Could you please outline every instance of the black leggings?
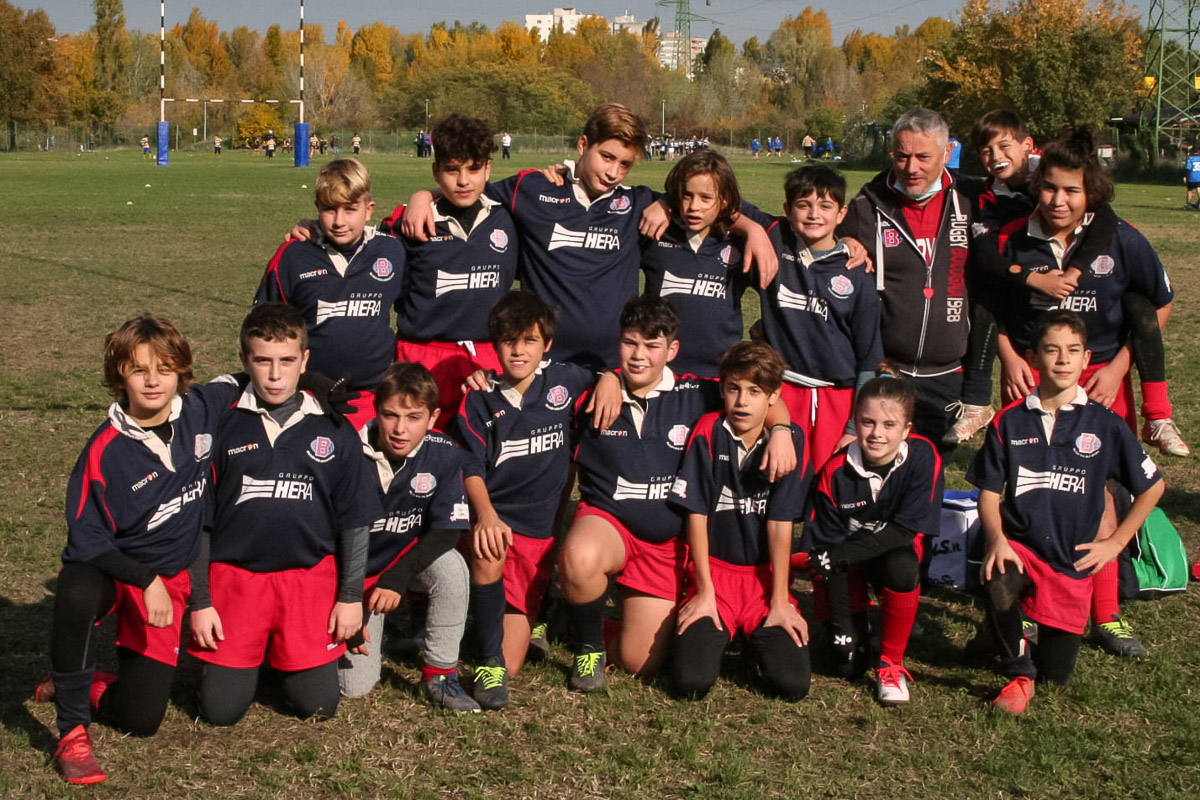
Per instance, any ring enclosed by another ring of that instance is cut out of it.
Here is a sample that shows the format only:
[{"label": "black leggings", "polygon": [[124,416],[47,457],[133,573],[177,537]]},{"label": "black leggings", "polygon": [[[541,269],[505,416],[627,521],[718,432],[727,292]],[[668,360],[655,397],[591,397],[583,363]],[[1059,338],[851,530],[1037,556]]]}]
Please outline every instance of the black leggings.
[{"label": "black leggings", "polygon": [[1151,301],[1142,294],[1127,292],[1122,295],[1123,326],[1126,328],[1141,382],[1162,382],[1166,380],[1164,347],[1156,309]]},{"label": "black leggings", "polygon": [[962,403],[983,406],[992,403],[992,366],[998,351],[998,327],[993,315],[982,303],[971,301],[969,307],[970,330],[967,341],[967,351],[963,359]]},{"label": "black leggings", "polygon": [[[681,695],[690,699],[698,699],[707,694],[719,676],[722,658],[730,639],[728,631],[718,629],[711,619],[705,618],[695,622],[682,633],[674,636],[673,673],[676,689]],[[756,655],[761,672],[774,692],[781,697],[792,701],[802,699],[808,694],[811,678],[809,648],[805,646],[798,647],[785,630],[779,627],[765,627],[760,624],[749,637],[750,644]]]},{"label": "black leggings", "polygon": [[[94,661],[89,651],[95,623],[111,610],[117,596],[113,579],[96,567],[79,563],[64,564],[58,578],[50,643],[51,667],[55,677],[56,697],[60,731],[68,731],[76,725],[86,725],[90,718],[89,702]],[[139,736],[151,736],[157,731],[166,712],[175,670],[173,665],[154,660],[126,648],[118,647],[118,680],[111,683],[99,701],[99,718],[114,728]]]},{"label": "black leggings", "polygon": [[1019,604],[1020,599],[1030,588],[1029,577],[1011,567],[1007,572],[993,574],[993,578],[985,584],[988,595],[988,621],[1001,648],[1001,670],[1009,678],[1024,676],[1044,682],[1066,685],[1073,674],[1082,638],[1081,634],[1073,633],[1041,624],[1038,631],[1038,644],[1031,652],[1022,630],[1022,620]]},{"label": "black leggings", "polygon": [[[253,700],[257,688],[260,666],[241,669],[207,664],[203,668],[199,691],[200,714],[209,723],[218,726],[232,726],[243,717]],[[285,696],[300,718],[328,719],[336,714],[340,695],[337,674],[337,660],[327,664],[309,669],[282,673]]]}]

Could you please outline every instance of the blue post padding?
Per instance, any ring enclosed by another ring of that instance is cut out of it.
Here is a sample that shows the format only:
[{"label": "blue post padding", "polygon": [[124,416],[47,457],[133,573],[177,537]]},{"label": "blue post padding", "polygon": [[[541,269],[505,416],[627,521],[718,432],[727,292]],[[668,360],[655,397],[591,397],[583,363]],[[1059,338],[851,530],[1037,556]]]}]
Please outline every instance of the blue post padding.
[{"label": "blue post padding", "polygon": [[307,167],[309,164],[309,127],[307,123],[296,123],[294,130],[294,167]]},{"label": "blue post padding", "polygon": [[169,122],[160,120],[157,124],[157,158],[156,162],[158,166],[167,167],[169,163]]}]

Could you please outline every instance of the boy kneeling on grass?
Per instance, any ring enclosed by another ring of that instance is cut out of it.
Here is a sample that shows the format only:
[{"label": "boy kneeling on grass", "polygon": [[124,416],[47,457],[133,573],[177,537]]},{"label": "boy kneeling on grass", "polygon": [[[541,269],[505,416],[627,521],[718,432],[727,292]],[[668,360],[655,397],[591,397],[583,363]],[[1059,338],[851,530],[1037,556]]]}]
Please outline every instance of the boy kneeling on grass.
[{"label": "boy kneeling on grass", "polygon": [[[790,593],[790,559],[794,523],[803,513],[811,470],[796,470],[771,483],[761,468],[770,434],[766,421],[767,411],[778,401],[785,367],[781,357],[766,343],[742,341],[727,350],[718,366],[724,411],[707,414],[696,423],[679,473],[671,487],[670,502],[686,512],[687,541],[691,556],[688,596],[679,611],[673,658],[675,686],[680,693],[691,699],[704,697],[717,680],[724,650],[738,632],[747,637],[756,654],[762,673],[774,692],[789,700],[800,700],[809,693],[810,675],[807,625]],[[804,433],[795,424],[775,426],[790,431],[796,453],[804,453]]]},{"label": "boy kneeling on grass", "polygon": [[205,537],[192,571],[191,652],[205,663],[199,686],[199,714],[212,725],[234,725],[251,706],[264,660],[282,673],[285,696],[301,717],[332,718],[339,699],[337,663],[348,640],[361,629],[363,588],[370,525],[383,516],[375,478],[356,434],[340,415],[327,416],[313,396],[297,389],[309,357],[305,319],[297,308],[273,302],[254,307],[242,324],[239,354],[251,384],[221,420],[213,461],[217,497],[211,543]]},{"label": "boy kneeling on grass", "polygon": [[390,366],[374,393],[375,419],[360,431],[363,451],[377,475],[376,487],[385,513],[371,527],[364,597],[364,642],[349,641],[349,651],[340,659],[338,676],[342,696],[359,697],[369,693],[380,679],[384,615],[395,609],[407,591],[425,592],[429,598],[423,650],[422,691],[431,707],[478,714],[480,707],[461,687],[457,673],[459,646],[465,628],[468,602],[468,571],[465,561],[455,548],[461,533],[469,528],[468,510],[462,476],[463,453],[448,437],[431,430],[437,419],[439,389],[431,372],[422,365],[403,362]]},{"label": "boy kneeling on grass", "polygon": [[[238,392],[227,376],[208,387],[193,387],[191,346],[168,319],[144,316],[129,320],[105,338],[104,381],[116,399],[105,421],[89,440],[72,471],[66,498],[68,537],[57,582],[50,650],[52,673],[35,688],[35,701],[55,701],[60,739],[55,756],[64,779],[73,784],[95,784],[107,778],[94,757],[88,730],[93,715],[118,729],[141,737],[155,734],[165,714],[178,657],[184,611],[190,587],[188,569],[196,555],[204,520],[216,422]],[[94,626],[110,612],[117,615],[118,676],[96,671],[89,647]]]},{"label": "boy kneeling on grass", "polygon": [[[1034,392],[1004,409],[991,423],[985,443],[967,474],[967,480],[980,487],[979,512],[987,543],[981,573],[989,598],[989,620],[1002,651],[1002,672],[1011,679],[992,703],[992,707],[1015,714],[1023,713],[1033,695],[1036,679],[1062,685],[1069,682],[1089,616],[1093,575],[1117,558],[1164,493],[1163,476],[1120,417],[1088,397],[1078,380],[1090,359],[1083,319],[1073,311],[1053,310],[1041,316],[1031,338],[1033,348],[1025,356],[1042,380]],[[1096,539],[1105,501],[1104,482],[1114,479],[1136,495],[1130,511],[1110,537]],[[1022,633],[1021,610],[1039,625],[1038,644],[1033,651]]]}]

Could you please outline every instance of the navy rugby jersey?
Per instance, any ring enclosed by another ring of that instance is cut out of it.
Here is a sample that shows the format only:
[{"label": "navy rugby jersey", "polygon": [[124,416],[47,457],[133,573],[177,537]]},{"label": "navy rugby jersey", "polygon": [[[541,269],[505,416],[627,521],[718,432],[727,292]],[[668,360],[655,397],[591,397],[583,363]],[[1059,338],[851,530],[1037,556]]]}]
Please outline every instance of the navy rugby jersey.
[{"label": "navy rugby jersey", "polygon": [[158,575],[173,575],[188,567],[196,557],[200,531],[210,512],[209,501],[210,470],[219,419],[239,393],[231,380],[221,378],[206,386],[192,386],[184,396],[173,398],[170,416],[172,435],[169,448],[153,433],[142,429],[114,402],[107,419],[89,439],[70,476],[66,496],[67,544],[62,554],[63,562],[87,562],[114,549]]},{"label": "navy rugby jersey", "polygon": [[1005,182],[997,179],[993,176],[988,178],[978,199],[977,210],[973,227],[974,234],[978,236],[982,233],[998,233],[1004,227],[1013,221],[1028,216],[1033,210],[1036,204],[1036,200],[1025,191],[1010,188]]},{"label": "navy rugby jersey", "polygon": [[613,515],[636,537],[647,542],[662,543],[676,538],[683,532],[681,512],[667,503],[670,489],[681,465],[691,429],[702,415],[723,407],[718,381],[687,375],[676,375],[667,367],[659,386],[646,397],[645,410],[626,394],[620,415],[609,429],[600,431],[578,419],[576,429],[579,442],[575,459],[579,469],[579,489],[582,500]]},{"label": "navy rugby jersey", "polygon": [[645,274],[645,293],[665,298],[679,315],[679,329],[675,338],[680,342],[679,353],[671,364],[677,371],[705,377],[715,377],[720,356],[743,336],[741,299],[751,279],[742,270],[742,244],[729,237],[707,236],[694,250],[688,232],[674,219],[659,241],[642,237],[641,267]]},{"label": "navy rugby jersey", "polygon": [[968,471],[967,480],[982,489],[1000,494],[1003,534],[1022,542],[1058,571],[1076,578],[1085,576],[1072,566],[1084,554],[1074,546],[1094,540],[1105,503],[1105,482],[1113,478],[1135,495],[1143,493],[1162,477],[1160,471],[1119,416],[1089,398],[1080,386],[1073,402],[1060,407],[1048,441],[1043,419],[1046,415],[1036,392],[1002,410],[989,426],[985,442]]},{"label": "navy rugby jersey", "polygon": [[694,429],[680,471],[671,488],[670,502],[686,512],[707,515],[709,556],[731,564],[749,566],[769,563],[767,525],[769,521],[795,522],[803,515],[812,466],[804,458],[804,434],[800,428],[792,425],[793,445],[805,463],[772,484],[761,468],[766,449],[766,435],[744,457],[745,446],[728,426],[723,413],[715,412],[701,417]]},{"label": "navy rugby jersey", "polygon": [[468,509],[461,470],[463,453],[449,438],[431,430],[410,454],[393,468],[385,456],[369,444],[377,429],[373,420],[360,431],[363,452],[377,475],[376,485],[384,514],[371,525],[369,552],[365,574],[369,578],[379,575],[394,561],[413,546],[421,535],[431,530],[467,530],[470,526]]},{"label": "navy rugby jersey", "polygon": [[639,294],[638,275],[641,254],[637,227],[643,210],[656,199],[650,188],[620,186],[590,202],[573,176],[574,163],[567,162],[571,175],[563,186],[555,186],[538,171],[529,170],[488,186],[487,195],[507,208],[515,221],[520,238],[519,277],[523,287],[561,311],[555,339],[555,358],[599,369],[617,362],[620,313],[625,303]]},{"label": "navy rugby jersey", "polygon": [[551,538],[555,533],[553,522],[570,469],[573,420],[577,401],[595,381],[595,375],[577,364],[548,363],[543,365],[522,397],[502,382],[490,391],[469,391],[464,398],[458,418],[459,432],[465,452],[463,477],[479,477],[485,480],[490,501],[501,519],[517,533],[534,538]]},{"label": "navy rugby jersey", "polygon": [[858,373],[873,371],[884,356],[880,332],[880,300],[874,284],[874,277],[861,268],[847,269],[848,250],[841,244],[821,258],[816,258],[786,219],[779,219],[768,231],[779,257],[779,271],[770,285],[759,293],[764,337],[779,352],[791,370],[838,387],[854,388]]},{"label": "navy rugby jersey", "polygon": [[867,469],[863,463],[861,449],[856,441],[834,454],[819,472],[814,486],[812,505],[802,538],[802,549],[809,551],[826,549],[874,532],[891,522],[927,537],[936,536],[939,530],[944,483],[941,459],[933,443],[919,435],[911,434],[901,445],[896,458],[889,471],[881,476]]},{"label": "navy rugby jersey", "polygon": [[[1173,300],[1174,294],[1161,261],[1145,237],[1126,222],[1119,219],[1116,234],[1104,251],[1083,270],[1076,289],[1061,301],[1056,301],[1027,287],[1021,287],[1018,300],[1001,310],[1001,318],[1017,352],[1023,354],[1030,346],[1030,336],[1038,315],[1048,308],[1062,308],[1079,313],[1085,321],[1092,364],[1108,363],[1122,346],[1122,294],[1128,291],[1144,295],[1157,307],[1163,307]],[[1042,232],[1038,217],[1031,216],[1013,222],[1001,231],[1000,240],[1003,254],[1009,260],[1033,272],[1061,271],[1060,266],[1048,238]]]},{"label": "navy rugby jersey", "polygon": [[[409,341],[433,341],[446,342],[488,340],[487,317],[493,306],[511,287],[517,272],[518,246],[515,225],[507,211],[494,201],[483,196],[481,208],[469,233],[465,233],[458,221],[439,213],[436,202],[432,210],[437,232],[425,242],[402,238],[407,254],[406,290],[397,307],[397,330],[400,338]],[[404,211],[402,206],[394,210],[381,227],[383,231],[397,230]]]},{"label": "navy rugby jersey", "polygon": [[[405,247],[397,240],[368,227],[357,250],[347,257],[331,247],[312,242],[293,240],[282,245],[271,260],[254,298],[254,303],[283,302],[295,307],[303,313],[307,322],[311,354],[308,368],[332,378],[349,375],[349,389],[372,391],[394,358],[395,338],[390,326],[390,312],[403,295],[405,282]],[[340,273],[335,264],[344,264],[344,274]]]},{"label": "navy rugby jersey", "polygon": [[311,396],[305,393],[301,407],[281,428],[262,411],[250,387],[220,421],[220,434],[213,460],[216,507],[210,559],[259,573],[311,567],[335,551],[338,532],[368,526],[383,516],[373,468],[362,455],[361,440],[349,424],[334,425]]}]

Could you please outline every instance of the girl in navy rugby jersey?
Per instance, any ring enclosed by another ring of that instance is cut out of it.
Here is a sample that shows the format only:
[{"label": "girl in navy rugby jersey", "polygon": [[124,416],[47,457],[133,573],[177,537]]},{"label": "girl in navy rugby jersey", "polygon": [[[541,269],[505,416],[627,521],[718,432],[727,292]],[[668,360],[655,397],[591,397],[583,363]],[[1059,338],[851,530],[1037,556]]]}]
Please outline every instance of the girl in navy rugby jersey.
[{"label": "girl in navy rugby jersey", "polygon": [[641,238],[641,265],[646,277],[646,293],[667,299],[679,316],[679,353],[672,366],[679,374],[715,377],[721,353],[743,337],[741,299],[752,278],[742,270],[743,240],[730,237],[728,232],[741,203],[736,177],[725,158],[714,151],[703,149],[684,156],[667,175],[664,195],[670,209],[671,223],[661,239]]},{"label": "girl in navy rugby jersey", "polygon": [[[1002,328],[1000,347],[1006,403],[1028,395],[1038,382],[1037,372],[1019,355],[1032,350],[1031,331],[1040,313],[1051,307],[1079,312],[1087,326],[1091,360],[1079,379],[1088,396],[1125,418],[1131,429],[1136,429],[1130,376],[1131,348],[1126,339],[1129,326],[1142,324],[1136,319],[1127,319],[1122,297],[1127,293],[1143,294],[1157,309],[1157,318],[1148,324],[1162,329],[1171,315],[1173,292],[1160,259],[1144,236],[1126,222],[1118,220],[1116,232],[1103,252],[1081,271],[1066,264],[1092,221],[1094,212],[1110,202],[1114,193],[1113,181],[1095,157],[1095,138],[1090,128],[1084,128],[1046,147],[1033,180],[1039,204],[1031,216],[1012,223],[1001,230],[1000,242],[1005,259],[1040,278],[1058,282],[1058,288],[1022,288],[1012,301],[1004,304],[998,321]],[[1116,655],[1141,655],[1143,647],[1119,614],[1116,563],[1109,565],[1095,577],[1092,597],[1093,641]],[[1161,406],[1170,415],[1165,383],[1144,382],[1145,407]],[[1153,420],[1143,432],[1143,438],[1154,439]],[[1106,530],[1115,528],[1115,516],[1107,513]]]},{"label": "girl in navy rugby jersey", "polygon": [[855,440],[828,460],[818,475],[810,517],[804,528],[802,548],[811,553],[809,564],[822,576],[828,605],[830,642],[839,674],[852,678],[866,669],[866,578],[878,589],[882,621],[880,652],[876,667],[877,698],[883,705],[909,702],[908,673],[902,662],[918,610],[920,565],[923,536],[938,530],[943,489],[942,463],[935,446],[927,439],[911,432],[915,393],[903,379],[883,376],[868,381],[858,392],[854,414],[857,431]]},{"label": "girl in navy rugby jersey", "polygon": [[[187,569],[195,557],[205,513],[216,419],[238,394],[235,384],[192,387],[192,357],[189,345],[170,320],[145,316],[128,321],[105,339],[105,384],[116,398],[103,425],[90,438],[74,468],[67,489],[68,538],[58,579],[50,644],[52,672],[35,690],[35,700],[55,701],[60,739],[55,756],[65,780],[78,784],[99,783],[107,778],[93,756],[88,730],[93,713],[115,728],[141,736],[155,734],[165,713],[178,656],[186,600],[191,588]],[[96,672],[89,646],[93,626],[111,611],[117,615],[118,676]]]}]

